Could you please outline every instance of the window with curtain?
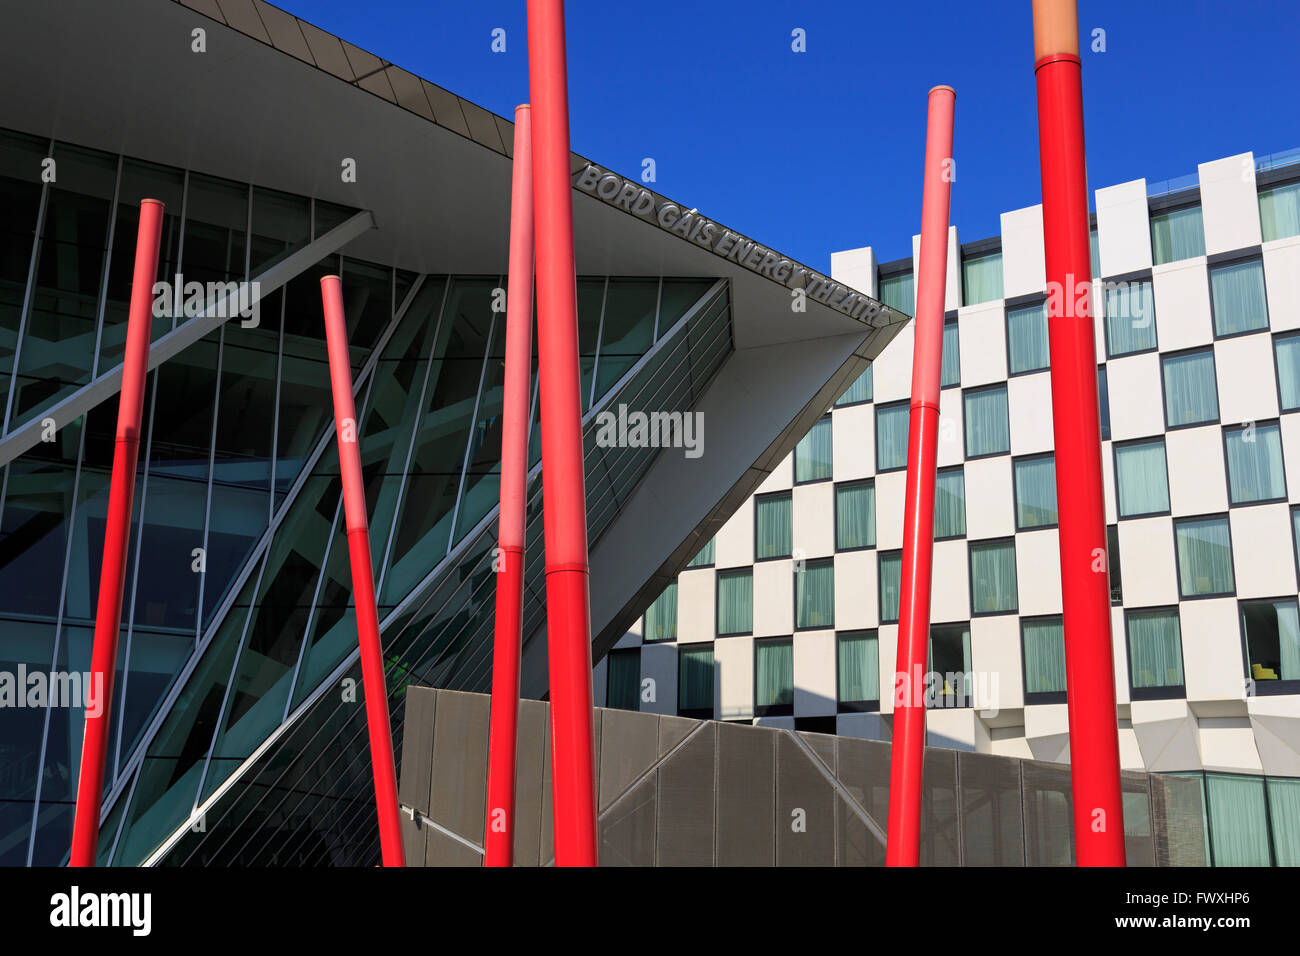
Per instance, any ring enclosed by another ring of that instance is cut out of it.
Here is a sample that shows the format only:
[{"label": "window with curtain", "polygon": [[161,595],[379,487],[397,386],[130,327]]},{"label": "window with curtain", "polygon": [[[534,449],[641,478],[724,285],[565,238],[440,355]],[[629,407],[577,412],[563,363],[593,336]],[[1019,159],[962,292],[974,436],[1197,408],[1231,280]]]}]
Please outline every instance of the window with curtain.
[{"label": "window with curtain", "polygon": [[1286,495],[1279,424],[1273,422],[1229,428],[1224,431],[1227,459],[1230,499],[1232,505],[1285,499]]},{"label": "window with curtain", "polygon": [[838,700],[841,710],[876,710],[879,706],[880,687],[879,678],[879,650],[877,632],[863,631],[843,632],[837,635],[837,646]]},{"label": "window with curtain", "polygon": [[1023,620],[1021,624],[1026,703],[1065,702],[1066,678],[1063,622],[1061,617],[1057,617]]},{"label": "window with curtain", "polygon": [[1274,338],[1275,354],[1281,406],[1283,411],[1292,411],[1300,409],[1300,332]]},{"label": "window with curtain", "polygon": [[1213,517],[1175,520],[1176,559],[1179,571],[1180,595],[1184,597],[1231,594],[1236,589],[1228,519],[1226,515]]},{"label": "window with curtain", "polygon": [[907,402],[876,407],[876,466],[878,472],[901,469],[906,467],[909,418],[909,407]]},{"label": "window with curtain", "polygon": [[962,265],[963,304],[968,306],[1003,298],[1003,290],[1002,255],[1000,251],[984,255],[971,257],[962,256]]},{"label": "window with curtain", "polygon": [[717,572],[717,634],[721,636],[750,633],[752,629],[752,610],[753,606],[752,583],[752,567]]},{"label": "window with curtain", "polygon": [[1218,421],[1219,416],[1215,370],[1212,349],[1161,357],[1166,423],[1169,428]]},{"label": "window with curtain", "polygon": [[832,475],[832,424],[830,416],[823,416],[798,443],[795,450],[794,470],[796,483],[808,482],[829,479]]},{"label": "window with curtain", "polygon": [[839,407],[868,402],[872,400],[873,388],[873,366],[869,365],[858,377],[854,382],[834,404]]},{"label": "window with curtain", "polygon": [[914,280],[913,273],[909,271],[904,273],[888,276],[882,276],[880,280],[880,301],[897,310],[910,316],[915,313]]},{"label": "window with curtain", "polygon": [[1300,506],[1293,506],[1291,511],[1293,538],[1297,568],[1300,568]]},{"label": "window with curtain", "polygon": [[965,624],[935,626],[931,628],[928,656],[928,669],[934,674],[932,696],[926,701],[928,705],[950,707],[971,707],[971,676],[972,670],[969,626]]},{"label": "window with curtain", "polygon": [[1247,676],[1254,680],[1256,692],[1294,692],[1293,687],[1273,689],[1281,682],[1300,681],[1300,613],[1295,599],[1241,602],[1240,611],[1247,655]]},{"label": "window with curtain", "polygon": [[879,553],[878,563],[879,606],[881,623],[898,623],[901,586],[901,551]]},{"label": "window with curtain", "polygon": [[1259,194],[1259,206],[1263,242],[1267,242],[1276,239],[1296,236],[1300,235],[1300,181],[1261,190]]},{"label": "window with curtain", "polygon": [[1292,867],[1300,865],[1300,778],[1266,777],[1267,799],[1271,823],[1275,866]]},{"label": "window with curtain", "polygon": [[1098,388],[1100,425],[1101,437],[1103,441],[1111,439],[1108,385],[1108,376],[1106,367],[1103,365],[1098,367]]},{"label": "window with curtain", "polygon": [[1006,314],[1010,374],[1015,374],[1046,369],[1050,365],[1049,354],[1048,323],[1044,303],[1039,303],[1007,309]]},{"label": "window with curtain", "polygon": [[1058,522],[1054,456],[1048,455],[1014,460],[1013,472],[1017,531],[1054,525]]},{"label": "window with curtain", "polygon": [[834,569],[833,558],[806,561],[801,571],[796,561],[794,578],[796,629],[830,628],[834,626]]},{"label": "window with curtain", "polygon": [[792,554],[792,496],[790,491],[755,497],[755,555],[757,560],[788,557]]},{"label": "window with curtain", "polygon": [[1114,446],[1118,509],[1121,518],[1168,513],[1169,503],[1164,439],[1158,439]]},{"label": "window with curtain", "polygon": [[647,609],[645,619],[644,642],[670,641],[676,640],[678,605],[677,583],[674,579]]},{"label": "window with curtain", "polygon": [[868,480],[837,485],[835,503],[836,549],[841,551],[875,547],[875,506],[874,483]]},{"label": "window with curtain", "polygon": [[1164,696],[1182,696],[1184,682],[1179,617],[1177,608],[1129,610],[1126,617],[1130,685],[1134,699],[1147,699]]},{"label": "window with curtain", "polygon": [[1107,525],[1107,558],[1111,597],[1112,605],[1122,605],[1123,601],[1121,562],[1117,525]]},{"label": "window with curtain", "polygon": [[713,565],[715,561],[715,541],[712,537],[696,556],[687,564],[687,568],[707,567]]},{"label": "window with curtain", "polygon": [[640,666],[640,650],[636,648],[611,650],[608,655],[606,707],[627,710],[639,710]]},{"label": "window with curtain", "polygon": [[710,645],[683,645],[678,652],[679,667],[678,684],[678,714],[684,716],[692,716],[706,719],[712,717],[714,688],[714,647]]},{"label": "window with curtain", "polygon": [[1099,255],[1099,234],[1096,226],[1090,227],[1090,254],[1091,276],[1096,279],[1101,276],[1100,260]]},{"label": "window with curtain", "polygon": [[1018,599],[1015,546],[1012,539],[972,542],[969,547],[972,614],[986,614],[1014,612],[1018,609]]},{"label": "window with curtain", "polygon": [[1225,336],[1268,328],[1269,322],[1262,259],[1252,259],[1211,266],[1209,272],[1215,336]]},{"label": "window with curtain", "polygon": [[971,458],[1005,453],[1009,451],[1009,428],[1006,386],[969,390],[964,393],[964,422],[966,457]]},{"label": "window with curtain", "polygon": [[964,470],[960,465],[952,468],[939,471],[936,476],[934,534],[935,540],[964,536],[966,532],[964,497]]},{"label": "window with curtain", "polygon": [[787,715],[793,713],[793,648],[791,639],[777,640],[760,640],[755,642],[755,711],[758,716]]},{"label": "window with curtain", "polygon": [[1154,350],[1157,346],[1156,321],[1152,284],[1149,280],[1135,280],[1116,284],[1106,288],[1104,297],[1107,355],[1112,358],[1124,355]]},{"label": "window with curtain", "polygon": [[1153,260],[1156,265],[1205,255],[1204,234],[1200,204],[1169,210],[1151,215],[1150,220]]},{"label": "window with curtain", "polygon": [[1271,859],[1265,785],[1263,776],[1205,773],[1206,813],[1214,866],[1271,866]]},{"label": "window with curtain", "polygon": [[946,320],[943,329],[943,337],[941,367],[941,387],[958,385],[960,381],[960,353],[958,324],[955,317]]}]

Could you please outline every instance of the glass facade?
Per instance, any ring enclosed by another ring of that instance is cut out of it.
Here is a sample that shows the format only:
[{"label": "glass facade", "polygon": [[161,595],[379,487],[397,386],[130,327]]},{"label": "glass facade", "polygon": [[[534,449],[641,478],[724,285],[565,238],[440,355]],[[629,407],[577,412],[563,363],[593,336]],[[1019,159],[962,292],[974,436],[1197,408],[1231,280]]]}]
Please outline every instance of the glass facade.
[{"label": "glass facade", "polygon": [[[498,496],[504,329],[492,299],[501,277],[417,275],[331,253],[263,296],[255,316],[226,321],[158,365],[148,376],[125,589],[106,786],[111,826],[101,841],[101,858],[139,864],[296,712],[326,741],[348,723],[322,685],[355,664],[355,626],[318,281],[323,273],[341,274],[357,393],[358,427],[385,652],[397,701],[407,678],[485,690],[482,582],[491,582],[489,533]],[[354,214],[356,210],[59,143],[0,132],[0,184],[7,210],[0,236],[0,362],[7,436],[121,363],[140,197],[166,201],[158,276],[203,286],[153,320],[155,341],[175,331],[211,304],[214,284],[252,280]],[[0,492],[0,668],[88,670],[118,405],[114,395],[4,465]],[[617,399],[637,408],[684,409],[732,349],[726,286],[711,281],[601,277],[578,278],[588,406]],[[0,864],[61,863],[68,849],[84,716],[67,708],[0,713]],[[589,535],[595,542],[649,465],[645,449],[598,449],[587,415]],[[541,562],[538,472],[530,488],[530,552]],[[675,636],[675,616],[661,599],[656,613],[667,640]],[[57,183],[41,183],[42,157],[57,161]],[[524,615],[536,631],[539,602],[530,593]]]}]

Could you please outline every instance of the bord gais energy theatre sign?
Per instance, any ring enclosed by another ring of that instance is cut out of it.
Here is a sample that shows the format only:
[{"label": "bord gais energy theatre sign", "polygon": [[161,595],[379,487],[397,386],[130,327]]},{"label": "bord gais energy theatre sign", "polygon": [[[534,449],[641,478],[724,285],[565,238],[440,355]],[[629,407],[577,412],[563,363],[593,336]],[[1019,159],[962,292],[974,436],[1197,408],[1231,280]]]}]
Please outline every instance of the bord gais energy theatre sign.
[{"label": "bord gais energy theatre sign", "polygon": [[879,302],[799,264],[734,231],[664,198],[633,181],[590,163],[574,177],[576,188],[661,228],[698,244],[754,273],[767,277],[853,318],[877,327],[889,324],[890,309]]}]

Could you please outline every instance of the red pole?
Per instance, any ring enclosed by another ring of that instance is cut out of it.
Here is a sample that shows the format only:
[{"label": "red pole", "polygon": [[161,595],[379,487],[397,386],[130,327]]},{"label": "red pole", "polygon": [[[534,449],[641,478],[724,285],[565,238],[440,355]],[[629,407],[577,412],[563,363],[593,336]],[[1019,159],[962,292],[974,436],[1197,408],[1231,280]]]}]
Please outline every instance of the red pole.
[{"label": "red pole", "polygon": [[893,866],[918,866],[919,858],[923,758],[926,731],[923,674],[927,671],[932,567],[934,507],[952,161],[953,122],[955,91],[949,86],[935,86],[929,94],[915,324],[915,341],[910,412],[898,640],[896,664],[886,865]]},{"label": "red pole", "polygon": [[525,534],[525,505],[530,379],[533,269],[533,198],[530,109],[527,103],[516,107],[515,120],[502,434],[502,450],[497,582],[485,835],[484,866],[511,866],[513,845],[518,703],[520,684],[521,617]]},{"label": "red pole", "polygon": [[92,655],[92,687],[87,689],[85,725],[69,865],[80,867],[96,865],[102,797],[124,583],[139,447],[145,385],[151,339],[153,285],[156,277],[164,203],[154,199],[141,200],[116,435]]},{"label": "red pole", "polygon": [[1051,373],[1067,689],[1076,860],[1079,866],[1124,866],[1125,856],[1111,634],[1094,330],[1090,298],[1089,223],[1076,0],[1034,0],[1033,9]]},{"label": "red pole", "polygon": [[528,0],[529,65],[531,104],[536,122],[533,145],[541,431],[552,746],[555,861],[557,866],[593,866],[597,864],[588,560],[579,372],[564,16],[563,0]]},{"label": "red pole", "polygon": [[383,866],[405,867],[403,842],[400,828],[395,769],[385,678],[376,607],[364,485],[362,475],[345,318],[339,276],[327,275],[320,280],[336,427],[336,432],[353,586],[364,693]]}]

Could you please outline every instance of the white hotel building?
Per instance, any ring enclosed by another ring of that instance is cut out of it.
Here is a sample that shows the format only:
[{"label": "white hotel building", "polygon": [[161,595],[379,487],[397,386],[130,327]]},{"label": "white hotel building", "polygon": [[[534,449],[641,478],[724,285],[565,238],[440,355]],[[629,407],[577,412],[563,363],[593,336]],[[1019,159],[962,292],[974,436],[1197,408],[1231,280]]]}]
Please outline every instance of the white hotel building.
[{"label": "white hotel building", "polygon": [[[1201,164],[1195,177],[1163,184],[1134,180],[1094,192],[1093,276],[1117,285],[1097,296],[1096,345],[1100,383],[1105,498],[1112,581],[1112,628],[1121,758],[1124,768],[1205,773],[1211,804],[1299,814],[1300,775],[1300,624],[1297,613],[1297,532],[1300,528],[1300,152],[1261,159],[1247,153]],[[733,516],[595,671],[596,703],[888,740],[890,736],[913,330],[910,324]],[[932,608],[932,670],[970,674],[968,696],[927,712],[930,745],[1063,762],[1069,761],[1046,323],[1042,208],[1038,206],[1003,213],[1000,237],[962,245],[950,229]],[[832,254],[833,277],[912,313],[914,258],[881,264],[869,247]]]}]

